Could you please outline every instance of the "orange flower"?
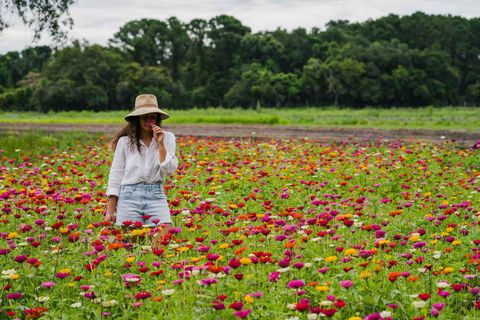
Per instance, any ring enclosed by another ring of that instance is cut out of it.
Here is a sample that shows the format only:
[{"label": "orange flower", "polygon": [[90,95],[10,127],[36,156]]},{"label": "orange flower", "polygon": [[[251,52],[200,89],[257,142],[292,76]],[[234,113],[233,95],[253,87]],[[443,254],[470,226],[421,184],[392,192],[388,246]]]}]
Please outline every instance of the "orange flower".
[{"label": "orange flower", "polygon": [[389,281],[394,282],[395,282],[400,275],[401,275],[400,272],[390,272],[388,276]]}]

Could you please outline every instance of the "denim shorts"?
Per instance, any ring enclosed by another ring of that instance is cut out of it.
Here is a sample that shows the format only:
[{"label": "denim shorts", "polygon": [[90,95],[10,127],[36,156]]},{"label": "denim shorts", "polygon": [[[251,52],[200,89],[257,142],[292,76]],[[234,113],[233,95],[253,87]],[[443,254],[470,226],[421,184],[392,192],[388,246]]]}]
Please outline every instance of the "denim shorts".
[{"label": "denim shorts", "polygon": [[122,185],[120,191],[117,206],[116,225],[123,226],[129,223],[127,221],[136,222],[141,222],[145,225],[148,225],[153,227],[160,224],[171,224],[172,222],[169,208],[163,186],[161,183],[137,183],[139,184]]}]

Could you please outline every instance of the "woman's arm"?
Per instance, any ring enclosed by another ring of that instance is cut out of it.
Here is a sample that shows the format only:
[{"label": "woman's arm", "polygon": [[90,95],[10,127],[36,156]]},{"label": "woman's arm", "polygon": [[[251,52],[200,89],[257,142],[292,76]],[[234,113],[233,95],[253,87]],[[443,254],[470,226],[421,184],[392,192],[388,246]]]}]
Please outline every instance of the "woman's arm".
[{"label": "woman's arm", "polygon": [[123,140],[119,140],[117,144],[110,171],[108,185],[106,193],[108,198],[107,206],[104,221],[114,221],[115,213],[117,206],[118,198],[120,191],[121,182],[124,174],[125,166],[125,158],[124,145]]}]

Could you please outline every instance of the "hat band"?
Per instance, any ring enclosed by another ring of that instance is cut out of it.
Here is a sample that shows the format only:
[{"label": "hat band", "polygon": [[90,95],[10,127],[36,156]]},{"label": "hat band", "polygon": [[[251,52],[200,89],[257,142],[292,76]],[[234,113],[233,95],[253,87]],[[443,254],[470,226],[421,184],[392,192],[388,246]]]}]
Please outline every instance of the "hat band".
[{"label": "hat band", "polygon": [[138,109],[144,107],[154,107],[159,108],[158,105],[152,104],[143,104],[141,105],[135,106],[135,109]]}]

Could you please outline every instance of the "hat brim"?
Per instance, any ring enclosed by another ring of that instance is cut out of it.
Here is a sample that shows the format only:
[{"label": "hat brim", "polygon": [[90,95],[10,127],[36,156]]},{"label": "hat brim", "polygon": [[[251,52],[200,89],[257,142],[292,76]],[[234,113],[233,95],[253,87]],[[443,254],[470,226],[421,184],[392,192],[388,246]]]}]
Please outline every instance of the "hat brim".
[{"label": "hat brim", "polygon": [[156,107],[142,107],[142,108],[135,110],[124,117],[126,121],[130,121],[135,117],[142,115],[154,113],[160,114],[161,119],[164,120],[169,118],[170,116],[166,113],[160,109]]}]

